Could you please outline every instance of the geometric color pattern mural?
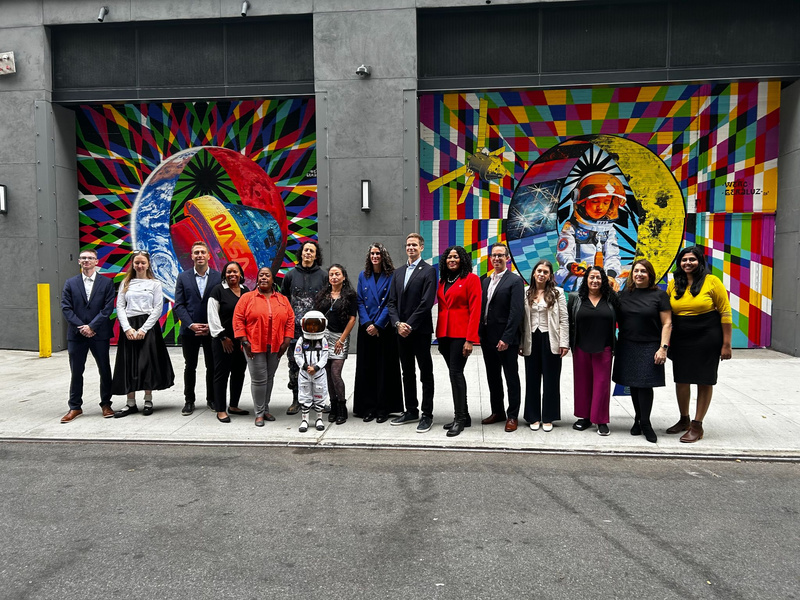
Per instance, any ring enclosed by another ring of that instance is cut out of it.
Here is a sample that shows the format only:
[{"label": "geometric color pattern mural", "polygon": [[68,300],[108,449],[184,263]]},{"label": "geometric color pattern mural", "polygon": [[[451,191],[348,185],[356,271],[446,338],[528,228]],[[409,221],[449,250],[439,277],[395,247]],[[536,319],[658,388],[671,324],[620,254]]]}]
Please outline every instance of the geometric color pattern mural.
[{"label": "geometric color pattern mural", "polygon": [[[497,241],[507,244],[512,252],[512,266],[527,282],[534,260],[547,257],[562,273],[562,286],[569,287],[569,272],[599,260],[622,281],[631,262],[640,255],[660,264],[664,283],[679,248],[694,244],[705,248],[713,269],[728,288],[733,311],[735,347],[758,347],[770,344],[773,245],[777,199],[777,171],[780,82],[754,81],[713,84],[691,84],[504,92],[427,94],[420,97],[420,230],[426,241],[423,257],[438,265],[438,255],[450,245],[463,245],[472,256],[476,273],[482,276],[488,272],[488,246]],[[586,198],[597,196],[598,184],[609,191],[601,213],[591,213]]]},{"label": "geometric color pattern mural", "polygon": [[76,118],[81,249],[96,249],[101,270],[119,282],[128,266],[133,247],[149,251],[154,270],[165,291],[165,309],[161,321],[168,342],[177,341],[177,327],[171,311],[177,273],[192,266],[189,251],[193,241],[201,239],[209,245],[213,268],[235,259],[243,265],[251,289],[259,266],[272,266],[280,276],[295,263],[303,240],[317,239],[316,127],[314,99],[283,99],[279,100],[85,105],[78,107]]}]

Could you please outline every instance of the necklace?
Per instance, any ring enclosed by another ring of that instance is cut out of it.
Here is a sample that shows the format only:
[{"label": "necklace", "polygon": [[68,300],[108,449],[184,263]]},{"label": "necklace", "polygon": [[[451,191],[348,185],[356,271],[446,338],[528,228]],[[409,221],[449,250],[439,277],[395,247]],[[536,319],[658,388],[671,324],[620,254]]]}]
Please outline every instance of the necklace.
[{"label": "necklace", "polygon": [[453,284],[459,277],[459,275],[457,275],[452,278],[452,280],[450,277],[446,277],[446,280],[448,284]]}]

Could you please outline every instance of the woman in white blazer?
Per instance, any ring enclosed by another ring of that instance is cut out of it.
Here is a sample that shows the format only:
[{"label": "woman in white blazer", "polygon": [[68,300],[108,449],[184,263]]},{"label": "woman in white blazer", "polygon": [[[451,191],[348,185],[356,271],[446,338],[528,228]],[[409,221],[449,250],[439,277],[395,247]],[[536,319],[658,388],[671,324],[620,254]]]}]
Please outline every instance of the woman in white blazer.
[{"label": "woman in white blazer", "polygon": [[532,269],[531,284],[526,293],[523,339],[520,352],[525,358],[526,388],[524,416],[532,431],[541,428],[547,432],[553,430],[553,422],[560,420],[560,380],[562,359],[569,351],[569,323],[565,291],[556,287],[552,263],[541,259]]}]

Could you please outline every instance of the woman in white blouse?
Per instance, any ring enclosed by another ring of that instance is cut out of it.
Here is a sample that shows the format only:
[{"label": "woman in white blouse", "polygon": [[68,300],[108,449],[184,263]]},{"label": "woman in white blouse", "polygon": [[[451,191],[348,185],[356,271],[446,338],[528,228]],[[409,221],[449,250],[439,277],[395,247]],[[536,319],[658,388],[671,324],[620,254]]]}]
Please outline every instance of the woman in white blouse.
[{"label": "woman in white blouse", "polygon": [[164,390],[174,385],[174,374],[170,358],[165,345],[159,321],[163,308],[163,297],[162,286],[152,272],[149,254],[144,251],[135,251],[133,255],[132,263],[119,289],[116,306],[120,330],[111,392],[116,395],[127,395],[127,405],[114,414],[115,419],[139,412],[135,398],[135,391],[145,390],[143,415],[149,415],[153,413],[152,390]]},{"label": "woman in white blouse", "polygon": [[525,358],[526,388],[524,417],[533,431],[541,428],[547,432],[552,430],[554,421],[560,420],[560,379],[562,359],[569,351],[569,324],[566,297],[562,289],[556,287],[552,264],[546,260],[540,260],[533,268],[530,285],[526,294],[523,340],[520,352]]}]

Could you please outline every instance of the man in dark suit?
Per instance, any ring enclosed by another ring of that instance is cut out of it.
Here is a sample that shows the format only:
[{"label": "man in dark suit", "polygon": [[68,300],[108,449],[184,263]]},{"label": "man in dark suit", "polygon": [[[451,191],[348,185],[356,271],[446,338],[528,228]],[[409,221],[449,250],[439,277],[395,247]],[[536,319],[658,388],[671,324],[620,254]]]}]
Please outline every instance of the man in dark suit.
[{"label": "man in dark suit", "polygon": [[114,308],[115,291],[112,281],[97,272],[97,255],[95,250],[89,249],[81,252],[79,256],[81,273],[67,280],[62,293],[61,308],[68,325],[67,338],[71,377],[68,405],[70,410],[61,418],[61,423],[69,423],[82,414],[83,375],[87,356],[90,351],[96,362],[100,377],[100,404],[103,417],[110,418],[115,415],[111,407],[111,394],[112,378],[109,356],[109,349],[113,328],[109,318]]},{"label": "man in dark suit", "polygon": [[[436,296],[436,270],[421,259],[421,252],[424,248],[424,240],[419,233],[410,233],[406,241],[407,264],[395,270],[389,292],[388,308],[391,324],[397,329],[405,405],[405,413],[391,421],[391,425],[401,425],[419,420],[416,432],[423,433],[432,428],[432,418],[434,389],[433,364],[431,355],[432,309]],[[420,420],[416,381],[415,360],[419,366],[422,386],[422,417]]]},{"label": "man in dark suit", "polygon": [[195,402],[196,371],[200,350],[202,346],[206,371],[206,397],[208,407],[214,411],[213,372],[212,343],[207,320],[207,303],[211,290],[222,280],[219,272],[209,268],[208,262],[209,256],[207,245],[200,240],[192,244],[191,253],[194,265],[193,269],[184,271],[178,276],[176,285],[174,311],[177,317],[181,322],[180,333],[183,355],[185,361],[184,380],[185,405],[182,410],[182,415],[187,416],[193,414]]},{"label": "man in dark suit", "polygon": [[[518,369],[518,355],[520,340],[520,328],[524,315],[524,285],[521,278],[506,268],[509,257],[508,247],[500,243],[494,243],[490,251],[490,259],[494,270],[482,282],[482,312],[479,330],[482,352],[486,368],[490,395],[491,415],[482,420],[482,424],[505,422],[505,432],[514,432],[517,428],[521,397],[521,390]],[[503,382],[501,372],[505,375],[508,392],[508,413],[505,412]]]}]

